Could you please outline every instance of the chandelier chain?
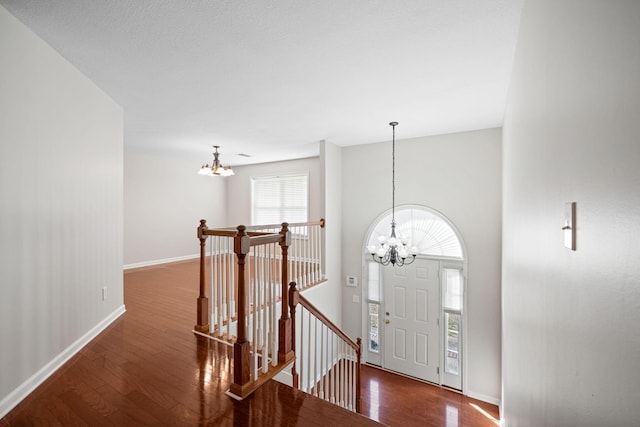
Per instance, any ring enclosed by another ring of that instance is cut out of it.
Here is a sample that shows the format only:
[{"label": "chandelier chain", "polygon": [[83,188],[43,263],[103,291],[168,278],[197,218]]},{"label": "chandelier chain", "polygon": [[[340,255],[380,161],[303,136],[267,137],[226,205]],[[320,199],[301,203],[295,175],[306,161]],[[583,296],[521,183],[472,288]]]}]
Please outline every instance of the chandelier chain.
[{"label": "chandelier chain", "polygon": [[397,124],[397,122],[391,122],[392,130],[392,226],[395,230],[395,127]]},{"label": "chandelier chain", "polygon": [[392,212],[391,233],[389,237],[383,236],[379,237],[380,247],[373,245],[368,248],[372,256],[373,260],[383,265],[391,264],[398,267],[410,264],[415,260],[419,250],[415,247],[407,248],[408,239],[403,236],[396,236],[395,207],[395,193],[396,189],[395,180],[395,127],[399,122],[390,122],[389,125],[392,126]]}]

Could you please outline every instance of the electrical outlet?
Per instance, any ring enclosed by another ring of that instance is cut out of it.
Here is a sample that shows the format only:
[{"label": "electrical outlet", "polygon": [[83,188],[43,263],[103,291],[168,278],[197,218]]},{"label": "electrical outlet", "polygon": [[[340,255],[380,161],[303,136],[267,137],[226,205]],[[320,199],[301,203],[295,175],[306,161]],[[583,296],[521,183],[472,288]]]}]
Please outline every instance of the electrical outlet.
[{"label": "electrical outlet", "polygon": [[102,288],[102,299],[104,302],[107,298],[107,287],[105,286],[103,287]]}]

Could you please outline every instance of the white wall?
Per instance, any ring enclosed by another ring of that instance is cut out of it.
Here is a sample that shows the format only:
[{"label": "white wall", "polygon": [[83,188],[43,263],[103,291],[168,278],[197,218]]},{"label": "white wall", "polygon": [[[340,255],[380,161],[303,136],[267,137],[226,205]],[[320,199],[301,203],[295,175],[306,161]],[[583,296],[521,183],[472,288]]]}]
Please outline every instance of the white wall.
[{"label": "white wall", "polygon": [[219,226],[251,225],[251,177],[282,175],[300,173],[309,173],[309,220],[314,221],[320,219],[322,213],[320,192],[321,186],[320,161],[318,157],[302,159],[234,167],[235,175],[227,178],[227,194],[226,203],[227,223]]},{"label": "white wall", "polygon": [[199,243],[196,232],[200,219],[206,219],[209,225],[216,226],[225,225],[226,213],[224,206],[226,199],[225,177],[213,177],[198,175],[199,162],[164,154],[149,153],[145,154],[126,150],[124,160],[124,260],[125,268],[178,260],[199,255]]},{"label": "white wall", "polygon": [[[123,227],[123,116],[122,109],[89,80],[0,6],[0,193],[0,256],[2,263],[0,270],[0,418],[43,380],[123,311],[122,257]],[[101,288],[108,287],[108,298],[103,302]]]},{"label": "white wall", "polygon": [[[318,308],[338,326],[342,324],[342,283],[342,188],[343,181],[342,170],[342,148],[323,140],[320,145],[321,155],[321,189],[322,217],[326,219],[326,225],[324,230],[325,244],[325,265],[327,281],[319,287],[308,290],[305,294],[314,304]],[[358,336],[352,335],[354,339]]]},{"label": "white wall", "polygon": [[[501,221],[501,140],[499,128],[480,131],[396,141],[396,205],[413,204],[427,206],[439,211],[452,221],[461,233],[468,249],[467,315],[468,321],[468,346],[464,352],[468,363],[466,393],[485,400],[498,402],[500,398],[500,289]],[[352,302],[353,295],[360,295],[362,283],[362,257],[366,232],[377,216],[391,208],[391,142],[343,148],[343,277],[349,275],[358,277],[358,288],[343,288],[343,326],[350,335],[362,336],[361,303]],[[400,124],[396,134],[401,134]]]},{"label": "white wall", "polygon": [[[640,169],[640,1],[539,0],[525,2],[504,129],[503,356],[503,405],[505,426],[637,426],[640,419]],[[577,251],[563,248],[562,215],[564,202],[577,202]]]}]

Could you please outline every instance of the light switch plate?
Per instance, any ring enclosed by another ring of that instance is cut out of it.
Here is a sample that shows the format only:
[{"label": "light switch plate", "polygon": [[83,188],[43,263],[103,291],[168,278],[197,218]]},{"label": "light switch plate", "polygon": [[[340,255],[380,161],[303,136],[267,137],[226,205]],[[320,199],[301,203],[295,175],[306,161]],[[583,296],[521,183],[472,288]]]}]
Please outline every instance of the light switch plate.
[{"label": "light switch plate", "polygon": [[346,276],[345,282],[347,287],[357,287],[358,282],[357,277],[353,276]]},{"label": "light switch plate", "polygon": [[564,234],[564,246],[572,250],[576,251],[576,202],[569,202],[564,205],[563,225],[562,229]]}]

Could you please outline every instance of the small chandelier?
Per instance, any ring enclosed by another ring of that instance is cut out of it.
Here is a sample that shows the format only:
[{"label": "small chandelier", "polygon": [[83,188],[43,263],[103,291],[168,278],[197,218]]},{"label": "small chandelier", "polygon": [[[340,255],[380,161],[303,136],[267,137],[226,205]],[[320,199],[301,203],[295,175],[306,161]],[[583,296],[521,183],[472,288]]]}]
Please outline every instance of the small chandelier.
[{"label": "small chandelier", "polygon": [[224,167],[220,164],[218,150],[219,146],[214,145],[215,152],[213,153],[214,159],[212,165],[210,166],[207,164],[202,165],[198,173],[201,175],[214,176],[230,176],[235,175],[233,171],[230,166]]},{"label": "small chandelier", "polygon": [[410,248],[407,247],[409,239],[403,236],[397,237],[395,230],[396,225],[395,220],[395,127],[399,122],[390,122],[393,130],[392,151],[392,212],[391,233],[389,237],[381,236],[378,239],[380,246],[372,245],[367,248],[375,261],[385,266],[389,264],[400,266],[411,264],[415,260],[418,253],[418,248],[414,246]]}]

